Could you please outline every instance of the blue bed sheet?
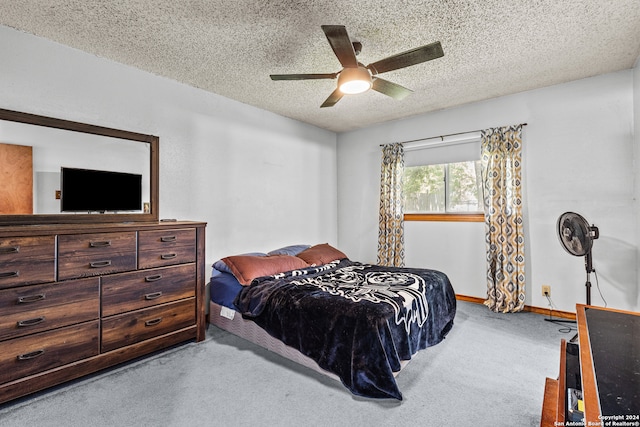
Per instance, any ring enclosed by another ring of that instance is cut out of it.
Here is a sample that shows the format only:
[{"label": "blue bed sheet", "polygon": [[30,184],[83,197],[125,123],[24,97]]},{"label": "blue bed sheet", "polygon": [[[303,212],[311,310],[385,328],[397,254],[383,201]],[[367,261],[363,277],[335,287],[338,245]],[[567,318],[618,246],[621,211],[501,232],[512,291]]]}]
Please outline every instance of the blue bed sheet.
[{"label": "blue bed sheet", "polygon": [[214,268],[212,274],[210,282],[210,289],[209,289],[211,300],[217,304],[237,311],[237,307],[234,305],[234,301],[237,295],[239,294],[243,286],[238,281],[233,274],[226,272],[220,271]]}]

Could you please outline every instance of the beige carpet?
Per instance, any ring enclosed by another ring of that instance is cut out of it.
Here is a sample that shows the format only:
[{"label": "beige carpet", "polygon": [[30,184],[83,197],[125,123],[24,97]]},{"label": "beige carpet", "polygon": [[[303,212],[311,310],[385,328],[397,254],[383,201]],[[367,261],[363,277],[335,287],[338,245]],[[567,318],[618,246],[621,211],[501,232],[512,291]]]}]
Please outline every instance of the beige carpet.
[{"label": "beige carpet", "polygon": [[539,426],[545,378],[558,375],[560,338],[570,339],[574,333],[559,333],[560,326],[543,320],[543,316],[530,313],[510,315],[494,314],[480,304],[460,302],[453,330],[442,343],[420,352],[396,380],[405,400],[371,400],[353,396],[338,382],[266,351],[213,326],[209,328],[207,340],[199,344],[189,343],[151,357],[0,406],[0,425],[4,427],[43,426],[93,427],[110,426],[354,426]]}]

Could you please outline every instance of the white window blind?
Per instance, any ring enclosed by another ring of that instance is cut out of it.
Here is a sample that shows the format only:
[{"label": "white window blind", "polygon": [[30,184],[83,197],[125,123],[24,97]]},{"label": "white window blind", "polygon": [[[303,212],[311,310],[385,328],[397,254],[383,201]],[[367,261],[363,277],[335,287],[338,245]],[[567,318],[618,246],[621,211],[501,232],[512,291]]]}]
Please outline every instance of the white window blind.
[{"label": "white window blind", "polygon": [[404,144],[404,157],[405,167],[452,163],[471,161],[480,159],[481,139],[479,131],[460,135],[432,138],[424,140],[412,142],[408,142]]}]

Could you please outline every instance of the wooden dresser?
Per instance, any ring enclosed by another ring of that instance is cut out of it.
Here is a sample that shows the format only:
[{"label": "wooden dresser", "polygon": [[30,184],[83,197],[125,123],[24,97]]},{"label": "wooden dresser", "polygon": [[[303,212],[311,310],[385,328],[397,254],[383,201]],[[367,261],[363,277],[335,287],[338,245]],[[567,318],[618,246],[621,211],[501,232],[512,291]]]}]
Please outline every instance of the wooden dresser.
[{"label": "wooden dresser", "polygon": [[[577,304],[578,343],[569,343],[561,340],[559,379],[546,378],[541,427],[578,425],[593,426],[603,426],[620,425],[635,426],[640,425],[640,313]],[[570,391],[578,389],[582,395],[579,413],[570,409]]]},{"label": "wooden dresser", "polygon": [[204,284],[205,222],[130,223],[0,226],[0,403],[29,394],[185,341],[204,339],[206,334]]}]

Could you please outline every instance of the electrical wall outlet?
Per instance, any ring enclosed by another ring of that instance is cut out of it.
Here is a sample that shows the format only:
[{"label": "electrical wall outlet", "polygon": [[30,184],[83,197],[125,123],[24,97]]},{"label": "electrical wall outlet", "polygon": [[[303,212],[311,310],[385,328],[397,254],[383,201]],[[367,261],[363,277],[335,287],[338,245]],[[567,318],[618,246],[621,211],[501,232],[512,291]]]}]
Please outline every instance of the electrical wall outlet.
[{"label": "electrical wall outlet", "polygon": [[549,285],[542,285],[542,296],[549,296],[550,298],[551,292],[551,286]]}]

